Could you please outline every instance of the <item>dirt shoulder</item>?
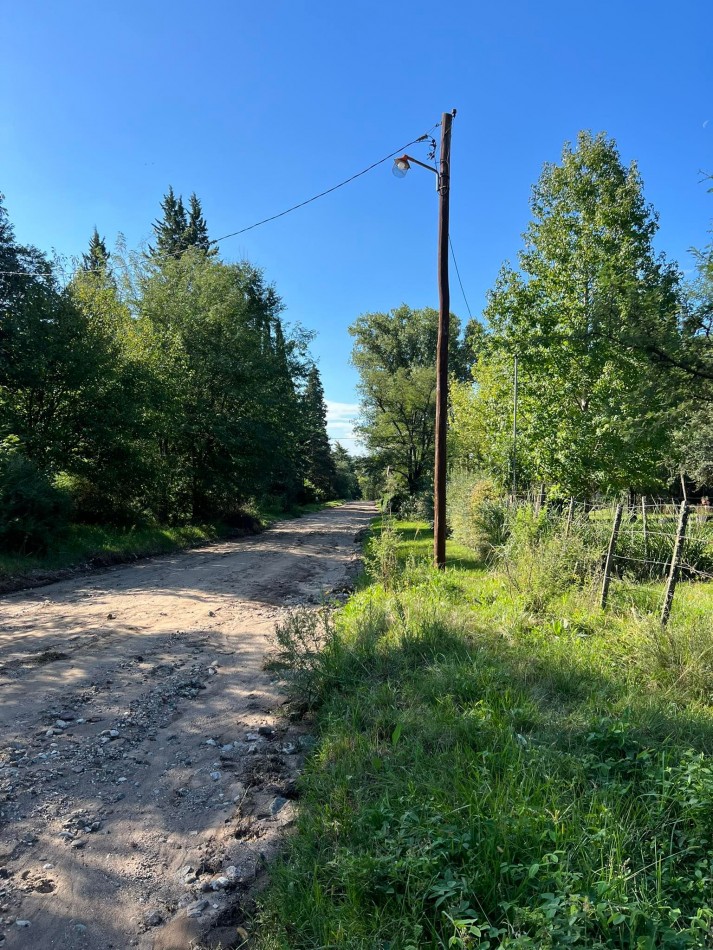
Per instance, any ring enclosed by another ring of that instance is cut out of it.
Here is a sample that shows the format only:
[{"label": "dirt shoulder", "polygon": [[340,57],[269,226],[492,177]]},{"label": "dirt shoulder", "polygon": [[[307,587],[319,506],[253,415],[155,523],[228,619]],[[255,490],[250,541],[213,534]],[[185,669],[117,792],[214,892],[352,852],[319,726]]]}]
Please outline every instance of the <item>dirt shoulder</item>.
[{"label": "dirt shoulder", "polygon": [[187,950],[193,940],[234,942],[241,901],[275,851],[293,815],[294,782],[309,741],[279,718],[282,695],[261,664],[276,622],[291,606],[319,602],[326,592],[343,587],[359,562],[354,536],[376,515],[371,503],[356,502],[291,521],[280,522],[260,536],[215,544],[0,598],[0,947],[16,948]]}]

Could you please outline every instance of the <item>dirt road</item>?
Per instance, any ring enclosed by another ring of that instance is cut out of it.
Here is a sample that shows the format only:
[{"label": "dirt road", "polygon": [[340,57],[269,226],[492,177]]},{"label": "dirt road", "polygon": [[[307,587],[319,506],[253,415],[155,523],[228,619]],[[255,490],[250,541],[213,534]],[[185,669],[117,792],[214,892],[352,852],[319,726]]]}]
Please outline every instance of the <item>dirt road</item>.
[{"label": "dirt road", "polygon": [[233,945],[241,918],[241,896],[253,885],[293,817],[294,780],[309,739],[279,717],[280,691],[261,665],[277,619],[296,604],[319,602],[325,593],[343,586],[359,562],[355,535],[375,514],[371,504],[359,502],[276,525],[263,535],[150,560],[0,598],[0,946],[6,948],[80,950],[188,950],[194,940]]}]

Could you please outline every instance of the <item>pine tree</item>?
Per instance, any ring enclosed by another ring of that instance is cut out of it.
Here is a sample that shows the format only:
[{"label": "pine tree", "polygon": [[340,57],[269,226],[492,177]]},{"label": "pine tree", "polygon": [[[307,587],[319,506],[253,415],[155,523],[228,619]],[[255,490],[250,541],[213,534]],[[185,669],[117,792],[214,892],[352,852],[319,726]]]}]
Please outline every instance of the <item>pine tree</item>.
[{"label": "pine tree", "polygon": [[104,238],[100,237],[97,229],[95,225],[89,244],[88,252],[82,255],[82,270],[94,273],[107,273],[110,255],[107,249]]},{"label": "pine tree", "polygon": [[337,441],[333,453],[333,459],[336,475],[334,487],[336,496],[341,499],[355,499],[361,497],[361,492],[354,460],[343,446]]},{"label": "pine tree", "polygon": [[188,224],[185,233],[185,241],[186,247],[196,247],[208,253],[211,253],[211,244],[208,234],[207,224],[202,212],[202,208],[199,200],[194,191],[190,197],[190,210],[188,220]]},{"label": "pine tree", "polygon": [[171,257],[178,258],[186,248],[186,235],[188,228],[188,219],[181,196],[176,196],[171,185],[161,202],[161,208],[163,212],[163,218],[156,220],[152,226],[156,235],[156,246],[150,248],[150,255],[154,257]]},{"label": "pine tree", "polygon": [[304,438],[303,445],[304,472],[306,481],[310,483],[317,496],[316,500],[326,500],[333,497],[336,473],[327,431],[327,412],[321,380],[318,368],[314,364],[309,371],[303,401]]}]

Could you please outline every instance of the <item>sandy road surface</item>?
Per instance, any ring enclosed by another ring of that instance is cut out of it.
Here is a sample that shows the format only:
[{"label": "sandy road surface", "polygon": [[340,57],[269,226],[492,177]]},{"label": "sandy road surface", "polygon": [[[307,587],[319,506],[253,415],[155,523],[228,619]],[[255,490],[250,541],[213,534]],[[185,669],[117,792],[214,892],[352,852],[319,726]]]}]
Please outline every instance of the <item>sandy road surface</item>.
[{"label": "sandy road surface", "polygon": [[125,950],[187,950],[199,936],[207,946],[235,941],[242,895],[253,885],[293,816],[294,780],[309,740],[277,715],[282,696],[261,664],[277,619],[296,604],[318,602],[324,593],[344,585],[358,560],[355,535],[375,515],[371,504],[357,502],[277,525],[265,534],[121,567],[0,598],[0,947],[30,950]]}]

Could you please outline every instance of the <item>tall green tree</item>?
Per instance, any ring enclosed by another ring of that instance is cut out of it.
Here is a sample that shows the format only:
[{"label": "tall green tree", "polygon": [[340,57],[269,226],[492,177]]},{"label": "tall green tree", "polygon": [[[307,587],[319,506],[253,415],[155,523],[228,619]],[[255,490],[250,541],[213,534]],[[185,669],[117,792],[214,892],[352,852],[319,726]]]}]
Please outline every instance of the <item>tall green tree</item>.
[{"label": "tall green tree", "polygon": [[82,255],[82,269],[87,272],[91,272],[95,273],[108,271],[109,265],[110,254],[106,246],[105,240],[99,234],[95,225],[89,244],[88,251]]},{"label": "tall green tree", "polygon": [[[370,454],[378,459],[382,469],[390,468],[401,476],[409,493],[413,494],[426,487],[431,476],[433,464],[436,376],[435,366],[438,325],[438,312],[432,308],[412,309],[405,304],[387,313],[382,312],[362,314],[348,330],[354,339],[352,360],[360,375],[361,417],[358,428]],[[460,338],[460,321],[451,314],[451,332],[449,342],[449,363],[458,379],[467,374],[467,350]]]},{"label": "tall green tree", "polygon": [[14,230],[4,203],[4,196],[0,193],[0,373],[2,372],[3,360],[8,358],[7,339],[7,318],[14,312],[26,305],[37,295],[56,288],[56,284],[51,265],[45,256],[37,249],[31,246],[22,245],[16,240]]},{"label": "tall green tree", "polygon": [[150,255],[158,257],[179,257],[186,249],[186,234],[188,227],[188,217],[181,196],[176,196],[171,185],[161,202],[162,217],[156,220],[152,225],[156,238],[156,244],[150,248]]},{"label": "tall green tree", "polygon": [[208,229],[206,221],[203,215],[201,204],[195,193],[190,195],[188,218],[184,239],[186,247],[195,247],[207,252],[211,251],[211,245],[208,233]]},{"label": "tall green tree", "polygon": [[302,403],[302,419],[303,431],[302,452],[305,478],[307,486],[312,486],[317,500],[325,500],[334,497],[336,472],[327,430],[327,409],[324,397],[324,393],[319,371],[316,365],[312,365],[308,373]]},{"label": "tall green tree", "polygon": [[288,389],[274,385],[277,373],[284,373],[284,363],[276,355],[275,330],[281,304],[275,290],[265,284],[259,271],[248,264],[224,264],[191,247],[178,258],[163,258],[158,266],[150,264],[137,282],[139,293],[134,305],[142,348],[156,384],[151,403],[151,424],[156,434],[156,508],[161,518],[190,519],[230,512],[247,499],[265,494],[276,480],[285,477],[285,459],[297,453],[284,444],[289,430],[284,421],[297,415]]},{"label": "tall green tree", "polygon": [[300,329],[288,338],[281,320],[275,311],[263,342],[262,358],[264,367],[262,378],[265,405],[264,412],[274,438],[271,460],[271,480],[267,490],[273,496],[282,500],[289,506],[303,491],[304,464],[303,447],[304,431],[301,392],[306,382],[309,366],[306,353],[309,335]]},{"label": "tall green tree", "polygon": [[335,470],[334,493],[337,498],[349,500],[360,498],[361,494],[357,467],[354,460],[347,450],[338,441],[334,447],[332,455]]},{"label": "tall green tree", "polygon": [[120,393],[109,394],[115,380],[116,352],[111,335],[77,306],[70,288],[60,288],[54,278],[50,264],[36,249],[20,246],[16,241],[6,210],[0,204],[0,272],[0,303],[0,440],[14,435],[18,438],[24,452],[45,471],[56,472],[69,469],[96,451],[99,433],[107,434],[108,421],[120,406]]},{"label": "tall green tree", "polygon": [[560,164],[547,164],[532,194],[532,217],[520,256],[520,270],[504,267],[486,306],[492,334],[489,346],[496,360],[518,356],[520,371],[520,427],[529,450],[528,464],[535,478],[569,493],[647,489],[660,485],[675,396],[653,375],[642,347],[643,335],[650,343],[666,348],[680,338],[678,270],[653,251],[658,218],[644,199],[637,165],[624,166],[614,142],[603,134],[581,133],[575,146],[565,145]]},{"label": "tall green tree", "polygon": [[686,288],[686,303],[684,314],[682,340],[676,349],[652,354],[652,368],[663,376],[667,385],[677,387],[681,394],[681,409],[672,456],[672,467],[677,468],[693,479],[698,486],[713,488],[713,420],[711,416],[713,401],[713,241],[701,249],[692,249],[696,263],[696,274]]},{"label": "tall green tree", "polygon": [[181,195],[176,196],[171,185],[161,201],[162,217],[156,220],[153,225],[156,241],[155,246],[149,247],[149,256],[156,259],[168,257],[175,258],[179,257],[189,248],[195,248],[211,255],[215,253],[209,237],[207,224],[200,201],[195,193],[191,194],[187,210]]}]

